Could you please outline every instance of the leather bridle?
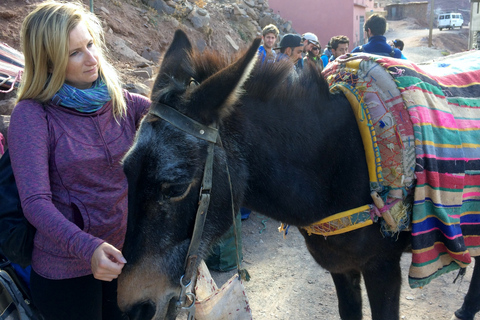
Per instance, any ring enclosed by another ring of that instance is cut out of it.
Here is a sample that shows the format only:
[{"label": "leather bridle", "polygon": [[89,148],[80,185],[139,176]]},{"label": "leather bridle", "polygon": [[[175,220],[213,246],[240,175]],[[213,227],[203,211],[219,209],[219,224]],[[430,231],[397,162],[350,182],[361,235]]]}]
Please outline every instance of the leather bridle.
[{"label": "leather bridle", "polygon": [[[180,279],[181,290],[176,305],[177,310],[184,310],[188,312],[187,320],[193,320],[195,313],[195,304],[196,298],[194,292],[186,292],[191,284],[193,275],[196,269],[199,248],[209,205],[212,185],[214,150],[215,144],[220,143],[220,139],[217,127],[206,126],[190,118],[167,105],[161,103],[156,105],[156,109],[151,109],[149,113],[166,121],[183,131],[191,135],[208,142],[209,143],[203,176],[199,196],[199,201],[192,238],[188,249],[184,266],[184,273]],[[187,306],[187,296],[193,301]]]}]

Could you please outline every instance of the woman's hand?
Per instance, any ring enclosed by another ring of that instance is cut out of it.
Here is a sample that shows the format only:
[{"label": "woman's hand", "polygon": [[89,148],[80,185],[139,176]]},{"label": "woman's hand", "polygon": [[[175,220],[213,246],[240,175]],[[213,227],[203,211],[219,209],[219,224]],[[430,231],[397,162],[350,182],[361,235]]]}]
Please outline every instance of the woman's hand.
[{"label": "woman's hand", "polygon": [[107,281],[111,281],[114,279],[116,279],[121,272],[126,262],[127,262],[120,251],[113,246],[105,242],[104,241],[94,252],[91,261],[91,267],[94,277],[99,280]]}]

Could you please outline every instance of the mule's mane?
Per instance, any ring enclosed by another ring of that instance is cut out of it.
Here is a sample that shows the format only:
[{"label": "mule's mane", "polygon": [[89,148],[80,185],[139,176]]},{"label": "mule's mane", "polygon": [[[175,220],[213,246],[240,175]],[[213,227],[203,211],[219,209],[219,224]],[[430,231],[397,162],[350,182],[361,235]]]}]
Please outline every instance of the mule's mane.
[{"label": "mule's mane", "polygon": [[[292,107],[303,112],[318,112],[318,106],[331,100],[328,84],[318,68],[306,62],[304,69],[297,74],[291,62],[287,60],[280,61],[273,63],[262,63],[259,58],[249,77],[243,86],[244,92],[238,99],[251,99],[264,102],[277,110],[282,109],[288,113],[292,113]],[[167,74],[159,75],[160,79],[152,91],[152,101],[162,102],[168,105],[176,105],[180,110],[182,103],[178,104],[179,100],[188,99],[188,94],[184,95],[192,84],[204,82],[210,77],[227,67],[237,60],[242,54],[230,56],[222,55],[217,52],[208,50],[202,53],[194,49],[188,56],[188,63],[179,63],[178,68],[181,68],[182,79],[177,78],[173,75]],[[189,112],[196,112],[201,110],[197,109]]]},{"label": "mule's mane", "polygon": [[[298,76],[294,70],[292,64],[287,60],[271,63],[263,63],[259,60],[253,70],[244,86],[245,94],[252,98],[263,100],[277,100],[285,102],[302,100],[303,101],[319,101],[316,99],[328,99],[330,96],[328,84],[322,75],[320,70],[312,65],[305,63],[304,70],[300,72]],[[201,53],[195,51],[190,55],[190,59],[192,68],[189,72],[194,79],[201,82],[235,61],[241,54],[228,57],[212,51]]]}]

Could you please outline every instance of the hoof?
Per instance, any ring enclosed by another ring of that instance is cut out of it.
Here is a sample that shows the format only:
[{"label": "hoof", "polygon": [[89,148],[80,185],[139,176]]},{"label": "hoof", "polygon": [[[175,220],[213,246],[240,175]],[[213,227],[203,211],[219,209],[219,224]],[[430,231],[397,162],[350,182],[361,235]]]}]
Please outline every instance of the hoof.
[{"label": "hoof", "polygon": [[450,320],[461,320],[461,319],[455,316],[455,313]]}]

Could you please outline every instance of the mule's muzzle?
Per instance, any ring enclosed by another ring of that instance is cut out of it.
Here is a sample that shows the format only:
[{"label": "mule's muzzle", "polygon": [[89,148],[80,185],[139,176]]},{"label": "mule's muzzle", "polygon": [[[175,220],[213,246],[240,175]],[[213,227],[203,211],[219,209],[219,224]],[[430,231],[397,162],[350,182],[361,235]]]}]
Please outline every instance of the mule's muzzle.
[{"label": "mule's muzzle", "polygon": [[176,307],[177,301],[177,297],[172,297],[164,308],[160,310],[157,310],[157,306],[154,302],[150,300],[137,303],[123,310],[124,314],[126,315],[129,320],[176,320],[178,313],[178,308]]},{"label": "mule's muzzle", "polygon": [[141,320],[152,319],[156,313],[156,309],[155,304],[151,301],[147,301],[140,303],[133,306],[128,310],[126,310],[125,314],[127,315],[129,320]]}]

